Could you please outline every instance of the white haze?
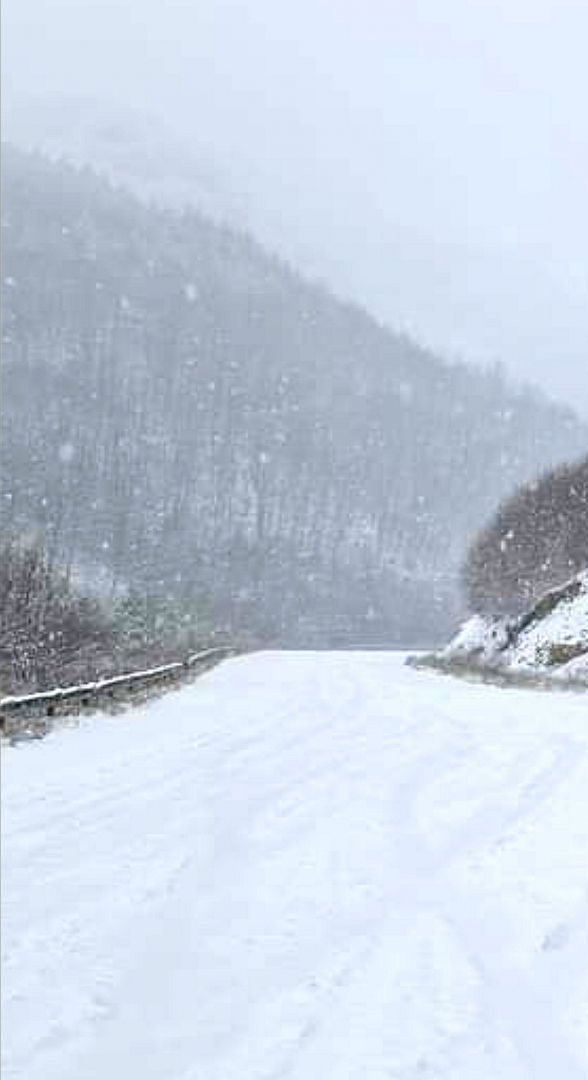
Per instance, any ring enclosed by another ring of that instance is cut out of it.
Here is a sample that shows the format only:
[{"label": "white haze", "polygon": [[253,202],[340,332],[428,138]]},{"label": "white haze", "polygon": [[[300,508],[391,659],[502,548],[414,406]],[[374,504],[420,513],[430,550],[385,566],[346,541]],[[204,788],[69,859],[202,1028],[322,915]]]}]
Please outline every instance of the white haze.
[{"label": "white haze", "polygon": [[85,94],[132,106],[160,118],[203,157],[244,204],[251,229],[306,270],[325,277],[337,291],[363,301],[377,316],[450,354],[473,360],[502,360],[514,376],[534,381],[588,413],[588,86],[588,5],[582,0],[414,0],[409,4],[392,0],[275,0],[170,2],[95,0],[4,0],[4,99],[7,110],[24,97],[47,99],[49,93]]}]

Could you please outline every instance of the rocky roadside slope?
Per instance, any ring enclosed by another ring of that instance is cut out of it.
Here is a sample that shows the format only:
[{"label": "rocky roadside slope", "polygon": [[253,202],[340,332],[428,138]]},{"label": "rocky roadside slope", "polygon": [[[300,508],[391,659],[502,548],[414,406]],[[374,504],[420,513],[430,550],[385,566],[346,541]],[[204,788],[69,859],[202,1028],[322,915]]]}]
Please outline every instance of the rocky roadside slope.
[{"label": "rocky roadside slope", "polygon": [[560,587],[549,591],[528,611],[516,619],[486,617],[475,614],[468,620],[447,647],[439,652],[410,658],[410,663],[418,667],[426,667],[466,677],[508,684],[531,684],[573,689],[579,688],[588,689],[588,568]]}]

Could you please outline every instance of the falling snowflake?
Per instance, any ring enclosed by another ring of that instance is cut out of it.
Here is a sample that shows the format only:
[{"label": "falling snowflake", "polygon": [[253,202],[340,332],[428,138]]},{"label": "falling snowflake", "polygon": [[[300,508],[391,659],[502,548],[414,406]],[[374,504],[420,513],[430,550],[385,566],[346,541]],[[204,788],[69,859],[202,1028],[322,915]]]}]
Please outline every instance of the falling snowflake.
[{"label": "falling snowflake", "polygon": [[58,454],[60,461],[64,464],[70,463],[73,458],[75,452],[75,448],[71,442],[65,442],[59,447]]}]

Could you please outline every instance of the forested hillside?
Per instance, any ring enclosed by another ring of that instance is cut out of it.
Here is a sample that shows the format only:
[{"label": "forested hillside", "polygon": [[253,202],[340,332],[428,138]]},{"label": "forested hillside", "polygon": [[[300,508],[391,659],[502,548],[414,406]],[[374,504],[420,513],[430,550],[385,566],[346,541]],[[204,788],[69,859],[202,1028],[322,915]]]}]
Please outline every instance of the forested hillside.
[{"label": "forested hillside", "polygon": [[176,214],[145,206],[87,169],[81,171],[6,147],[3,154],[3,380],[2,449],[4,530],[39,533],[56,556],[105,588],[163,598],[221,628],[245,628],[263,642],[318,645],[432,643],[451,629],[458,612],[458,572],[468,537],[505,493],[551,463],[586,452],[588,432],[572,414],[531,392],[511,389],[498,369],[486,372],[444,363],[293,272],[246,237],[212,224],[191,210]]}]

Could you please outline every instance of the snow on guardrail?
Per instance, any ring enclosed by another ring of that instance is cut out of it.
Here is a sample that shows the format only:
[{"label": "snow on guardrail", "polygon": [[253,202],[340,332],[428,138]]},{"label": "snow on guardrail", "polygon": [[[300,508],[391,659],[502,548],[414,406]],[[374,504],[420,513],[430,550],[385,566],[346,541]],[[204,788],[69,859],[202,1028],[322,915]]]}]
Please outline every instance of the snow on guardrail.
[{"label": "snow on guardrail", "polygon": [[191,670],[222,660],[235,653],[234,646],[225,645],[213,647],[191,655],[184,660],[140,671],[136,671],[70,687],[60,687],[24,695],[0,698],[0,726],[4,731],[8,718],[54,717],[58,712],[64,714],[60,706],[99,707],[102,701],[106,702],[124,698],[146,689],[151,685],[165,684],[169,680],[180,678]]}]

